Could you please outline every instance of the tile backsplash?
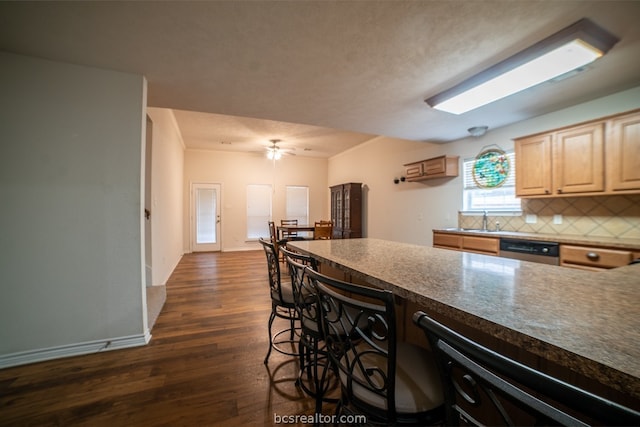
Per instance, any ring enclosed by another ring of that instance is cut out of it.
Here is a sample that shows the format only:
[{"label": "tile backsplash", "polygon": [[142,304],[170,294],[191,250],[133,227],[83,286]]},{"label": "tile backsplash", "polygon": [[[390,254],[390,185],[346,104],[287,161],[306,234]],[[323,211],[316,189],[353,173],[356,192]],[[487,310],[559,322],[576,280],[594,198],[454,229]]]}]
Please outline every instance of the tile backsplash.
[{"label": "tile backsplash", "polygon": [[[501,216],[489,214],[488,218],[489,230],[495,229],[496,220],[500,223],[500,229],[507,231],[514,231],[532,233],[559,234],[598,237],[610,237],[640,239],[640,195],[583,197],[538,199],[522,199],[522,216]],[[465,215],[461,213],[458,216],[458,226],[464,228],[482,228],[482,216],[472,215]],[[527,223],[527,217],[531,218],[535,215],[536,223]],[[561,224],[554,223],[554,218],[558,223],[561,219]]]}]

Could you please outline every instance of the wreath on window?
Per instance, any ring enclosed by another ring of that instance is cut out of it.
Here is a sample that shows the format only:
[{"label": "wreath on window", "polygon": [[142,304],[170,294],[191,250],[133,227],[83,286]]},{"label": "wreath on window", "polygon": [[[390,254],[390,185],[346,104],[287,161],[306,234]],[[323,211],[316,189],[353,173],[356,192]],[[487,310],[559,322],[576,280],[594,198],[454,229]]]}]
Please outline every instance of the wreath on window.
[{"label": "wreath on window", "polygon": [[485,149],[478,154],[472,168],[472,176],[474,181],[479,188],[497,188],[504,184],[509,175],[510,169],[510,163],[506,152],[498,147]]}]

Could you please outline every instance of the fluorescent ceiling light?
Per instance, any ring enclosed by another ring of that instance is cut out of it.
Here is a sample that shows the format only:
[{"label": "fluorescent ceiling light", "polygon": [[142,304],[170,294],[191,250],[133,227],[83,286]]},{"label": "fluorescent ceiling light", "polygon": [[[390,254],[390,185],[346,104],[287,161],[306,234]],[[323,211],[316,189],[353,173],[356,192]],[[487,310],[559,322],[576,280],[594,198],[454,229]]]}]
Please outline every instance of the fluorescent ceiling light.
[{"label": "fluorescent ceiling light", "polygon": [[605,54],[619,39],[587,19],[583,19],[534,45],[443,92],[424,101],[434,108],[454,114],[461,114],[547,81],[588,64]]}]

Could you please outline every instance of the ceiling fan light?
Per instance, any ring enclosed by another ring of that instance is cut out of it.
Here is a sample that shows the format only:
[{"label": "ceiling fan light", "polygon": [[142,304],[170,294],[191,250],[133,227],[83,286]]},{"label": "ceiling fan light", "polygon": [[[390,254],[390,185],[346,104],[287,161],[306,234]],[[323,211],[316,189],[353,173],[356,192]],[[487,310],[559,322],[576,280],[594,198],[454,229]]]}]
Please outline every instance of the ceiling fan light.
[{"label": "ceiling fan light", "polygon": [[461,114],[555,78],[592,62],[606,53],[618,40],[617,38],[587,19],[583,19],[534,45],[443,92],[424,101],[434,108],[454,114]]}]

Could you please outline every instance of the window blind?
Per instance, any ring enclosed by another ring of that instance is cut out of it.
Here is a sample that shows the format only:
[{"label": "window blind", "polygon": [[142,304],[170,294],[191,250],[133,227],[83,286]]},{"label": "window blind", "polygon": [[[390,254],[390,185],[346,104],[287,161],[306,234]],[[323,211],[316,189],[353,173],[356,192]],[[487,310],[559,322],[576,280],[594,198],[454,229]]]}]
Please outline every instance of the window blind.
[{"label": "window blind", "polygon": [[272,189],[271,185],[261,185],[249,184],[247,187],[247,239],[257,239],[260,237],[270,238],[268,223],[271,219],[272,205]]}]

